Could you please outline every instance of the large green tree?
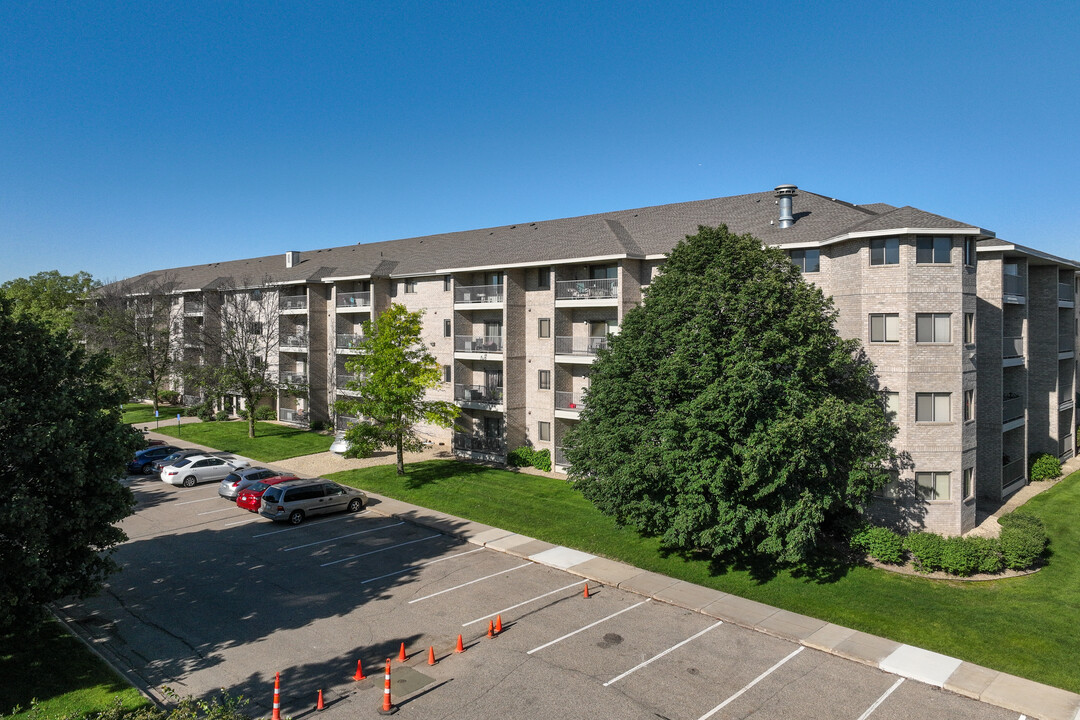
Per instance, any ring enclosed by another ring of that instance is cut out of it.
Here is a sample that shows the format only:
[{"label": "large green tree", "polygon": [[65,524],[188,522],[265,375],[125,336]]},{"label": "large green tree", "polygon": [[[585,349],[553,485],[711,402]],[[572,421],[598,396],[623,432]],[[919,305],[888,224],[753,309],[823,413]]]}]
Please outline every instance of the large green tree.
[{"label": "large green tree", "polygon": [[404,475],[404,451],[415,452],[423,450],[424,442],[417,430],[421,423],[449,428],[460,411],[453,403],[426,399],[427,391],[438,386],[441,381],[438,362],[421,340],[422,311],[410,312],[402,305],[395,303],[373,320],[365,322],[357,347],[361,352],[346,363],[346,370],[357,378],[346,383],[346,389],[359,393],[356,398],[337,401],[337,412],[360,418],[359,422],[345,431],[350,450],[346,454],[353,457],[366,457],[389,445],[397,450],[397,475]]},{"label": "large green tree", "polygon": [[38,321],[54,331],[65,332],[71,328],[76,310],[92,291],[101,285],[90,274],[81,271],[69,276],[60,274],[57,270],[42,271],[28,278],[16,278],[0,285],[0,297],[5,297],[11,301],[11,309],[14,317],[29,317]]},{"label": "large green tree", "polygon": [[894,432],[874,380],[873,368],[856,341],[841,340],[835,328],[835,310],[818,289],[807,283],[781,250],[763,247],[752,235],[736,236],[725,227],[703,228],[674,247],[641,306],[627,313],[620,331],[592,367],[585,411],[566,445],[572,481],[600,510],[647,533],[658,534],[670,548],[707,552],[720,559],[747,553],[791,563],[805,560],[834,521],[859,511],[888,477]]},{"label": "large green tree", "polygon": [[133,511],[133,494],[116,480],[134,450],[144,441],[119,418],[123,394],[109,388],[105,357],[88,354],[64,333],[53,332],[27,317],[14,318],[10,303],[0,299],[0,569],[0,627],[36,617],[43,603],[70,595],[85,596],[94,592],[116,567],[108,553],[126,537],[114,524]]}]

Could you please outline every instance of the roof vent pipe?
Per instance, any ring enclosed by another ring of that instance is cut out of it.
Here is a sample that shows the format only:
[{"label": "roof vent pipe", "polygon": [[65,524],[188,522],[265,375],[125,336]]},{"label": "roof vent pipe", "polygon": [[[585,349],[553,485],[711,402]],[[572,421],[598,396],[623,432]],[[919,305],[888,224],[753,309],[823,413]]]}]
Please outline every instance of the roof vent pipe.
[{"label": "roof vent pipe", "polygon": [[779,210],[779,229],[787,228],[794,224],[794,219],[792,211],[793,203],[793,199],[796,195],[797,185],[786,184],[775,187],[775,193],[778,200]]},{"label": "roof vent pipe", "polygon": [[299,251],[287,251],[285,254],[285,264],[286,268],[291,268],[300,263],[299,257],[300,255]]}]

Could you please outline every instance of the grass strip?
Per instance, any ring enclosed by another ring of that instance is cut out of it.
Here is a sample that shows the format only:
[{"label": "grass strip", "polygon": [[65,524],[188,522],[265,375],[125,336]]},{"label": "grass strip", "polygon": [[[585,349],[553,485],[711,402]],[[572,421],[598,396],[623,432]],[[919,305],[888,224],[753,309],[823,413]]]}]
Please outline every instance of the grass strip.
[{"label": "grass strip", "polygon": [[[25,720],[32,701],[37,700],[40,716],[49,717],[71,714],[83,715],[104,710],[112,704],[114,697],[120,697],[125,708],[134,708],[150,704],[140,694],[85,647],[79,640],[68,633],[58,621],[48,620],[36,627],[19,629],[7,634],[0,634],[0,713],[6,720]],[[19,712],[12,712],[18,706]]]},{"label": "grass strip", "polygon": [[270,462],[328,451],[334,437],[302,429],[265,422],[256,422],[256,438],[249,438],[247,420],[185,424],[179,428],[175,425],[162,426],[157,432],[186,441],[208,446],[222,451],[235,453],[262,462]]},{"label": "grass strip", "polygon": [[657,538],[641,536],[629,528],[619,528],[564,481],[449,461],[430,461],[407,466],[407,476],[398,478],[392,465],[340,472],[330,476],[337,481],[400,500],[624,562],[645,569],[933,651],[1079,693],[1080,675],[1075,660],[1080,654],[1080,560],[1080,528],[1073,519],[1080,515],[1080,472],[1027,502],[1024,509],[1044,519],[1051,542],[1050,564],[1035,575],[987,582],[940,581],[900,575],[863,566],[801,569],[717,567],[708,561],[663,551]]}]

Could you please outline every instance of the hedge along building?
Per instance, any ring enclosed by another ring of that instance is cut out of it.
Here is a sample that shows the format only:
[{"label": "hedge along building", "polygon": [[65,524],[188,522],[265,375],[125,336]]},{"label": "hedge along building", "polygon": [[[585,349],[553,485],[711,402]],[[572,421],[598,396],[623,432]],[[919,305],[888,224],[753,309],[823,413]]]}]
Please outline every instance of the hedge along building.
[{"label": "hedge along building", "polygon": [[[900,430],[895,443],[905,458],[904,470],[873,504],[878,519],[954,534],[973,528],[978,503],[996,503],[1026,483],[1028,454],[1046,453],[1065,458],[1075,451],[1078,263],[997,239],[988,230],[913,208],[882,204],[856,205],[784,185],[772,191],[607,213],[171,269],[134,277],[134,286],[170,277],[174,311],[183,314],[182,333],[202,324],[208,309],[237,287],[271,294],[278,308],[275,367],[283,388],[272,401],[282,422],[347,424],[353,419],[336,416],[333,402],[346,395],[347,365],[363,323],[396,301],[424,313],[424,340],[443,366],[443,383],[431,392],[433,399],[454,400],[463,410],[455,431],[427,428],[431,441],[450,445],[460,457],[499,462],[522,444],[552,451],[556,467],[565,469],[560,443],[584,408],[590,365],[629,309],[637,305],[674,243],[705,225],[721,225],[784,249],[812,282],[834,299],[840,335],[860,340],[876,366],[878,380]],[[181,345],[197,360],[200,349],[185,336]]]}]

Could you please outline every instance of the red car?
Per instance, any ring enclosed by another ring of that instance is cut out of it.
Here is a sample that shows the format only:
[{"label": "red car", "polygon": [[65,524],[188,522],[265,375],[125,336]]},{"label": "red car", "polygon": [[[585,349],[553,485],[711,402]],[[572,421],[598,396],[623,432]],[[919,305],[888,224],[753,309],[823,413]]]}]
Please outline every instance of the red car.
[{"label": "red car", "polygon": [[249,510],[251,512],[258,512],[261,502],[261,498],[266,489],[271,486],[282,482],[299,479],[295,476],[282,475],[268,478],[259,481],[247,488],[241,491],[237,497],[236,502],[238,507]]}]

